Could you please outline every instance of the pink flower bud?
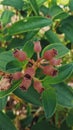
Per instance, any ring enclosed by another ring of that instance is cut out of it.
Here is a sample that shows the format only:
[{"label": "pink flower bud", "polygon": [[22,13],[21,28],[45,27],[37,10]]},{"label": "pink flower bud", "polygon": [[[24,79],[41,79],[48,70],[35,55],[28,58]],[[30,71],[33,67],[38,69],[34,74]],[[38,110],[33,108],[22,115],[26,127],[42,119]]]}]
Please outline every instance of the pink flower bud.
[{"label": "pink flower bud", "polygon": [[30,81],[32,80],[25,77],[24,78],[21,84],[20,83],[20,88],[23,90],[28,90],[28,89],[30,86],[32,81]]},{"label": "pink flower bud", "polygon": [[43,71],[44,74],[50,76],[56,76],[58,71],[52,66],[50,65],[48,66],[44,66]]},{"label": "pink flower bud", "polygon": [[26,68],[26,70],[24,72],[25,76],[27,74],[31,76],[32,77],[34,77],[35,73],[35,72],[34,68],[30,67]]},{"label": "pink flower bud", "polygon": [[42,48],[40,42],[41,41],[38,41],[34,42],[34,50],[36,53],[41,52]]},{"label": "pink flower bud", "polygon": [[25,52],[20,50],[15,50],[14,54],[13,52],[15,59],[16,57],[19,61],[23,62],[22,61],[26,60],[27,56]]},{"label": "pink flower bud", "polygon": [[57,55],[57,51],[54,49],[50,49],[52,50],[48,50],[44,52],[43,58],[47,60],[50,60]]},{"label": "pink flower bud", "polygon": [[44,90],[44,89],[41,82],[38,80],[34,80],[34,85],[33,83],[34,88],[38,93],[42,93]]},{"label": "pink flower bud", "polygon": [[14,80],[18,80],[23,77],[23,74],[21,72],[17,72],[13,74],[12,75]]},{"label": "pink flower bud", "polygon": [[61,64],[62,60],[60,59],[56,59],[54,58],[50,60],[50,64],[54,66],[59,65]]}]

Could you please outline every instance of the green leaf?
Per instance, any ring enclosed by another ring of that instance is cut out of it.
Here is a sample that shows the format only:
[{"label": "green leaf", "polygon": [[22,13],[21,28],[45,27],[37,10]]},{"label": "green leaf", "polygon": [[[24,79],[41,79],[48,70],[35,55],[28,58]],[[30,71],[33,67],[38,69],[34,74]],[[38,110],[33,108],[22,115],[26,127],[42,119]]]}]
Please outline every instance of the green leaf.
[{"label": "green leaf", "polygon": [[[30,17],[26,19],[21,20],[13,24],[8,30],[9,35],[19,34],[25,32],[38,30],[43,27],[48,26],[50,26],[52,24],[52,20],[44,17],[38,16],[33,16],[35,17]],[[31,23],[31,24],[30,25],[30,23]]]},{"label": "green leaf", "polygon": [[7,97],[2,97],[4,98],[0,99],[0,110],[4,109],[6,105],[7,101]]},{"label": "green leaf", "polygon": [[33,42],[26,42],[24,46],[23,47],[23,51],[25,51],[26,52],[28,57],[31,58],[32,57],[34,53],[34,48],[33,50],[34,46]]},{"label": "green leaf", "polygon": [[22,70],[22,66],[20,62],[15,60],[10,62],[6,65],[6,72],[12,73],[17,72]]},{"label": "green leaf", "polygon": [[72,37],[73,31],[73,16],[69,16],[69,17],[63,20],[62,21],[60,24],[60,28],[59,28],[62,33],[65,33],[66,38],[72,42],[73,42],[73,35]]},{"label": "green leaf", "polygon": [[56,128],[54,127],[56,126],[50,125],[46,120],[42,120],[44,121],[39,122],[32,126],[31,130],[59,130]]},{"label": "green leaf", "polygon": [[56,96],[55,89],[51,88],[47,89],[42,93],[42,102],[44,109],[46,117],[46,118],[50,118],[54,113],[56,109]]},{"label": "green leaf", "polygon": [[47,39],[50,43],[60,43],[61,42],[57,34],[55,33],[51,30],[50,30],[46,32],[45,35]]},{"label": "green leaf", "polygon": [[69,7],[72,12],[73,10],[73,0],[69,0]]},{"label": "green leaf", "polygon": [[39,15],[39,11],[38,6],[36,0],[29,0],[30,2],[30,4],[35,14],[35,15]]},{"label": "green leaf", "polygon": [[41,105],[40,98],[40,94],[37,93],[32,86],[26,91],[26,92],[22,90],[18,89],[17,88],[14,92],[14,94],[23,100],[27,102],[29,102],[35,105],[40,106]]},{"label": "green leaf", "polygon": [[71,107],[69,108],[73,107],[73,91],[70,86],[69,86],[64,83],[59,83],[61,84],[52,85],[55,87],[57,94],[57,96],[58,104],[64,106],[65,107],[69,107],[67,108]]},{"label": "green leaf", "polygon": [[1,21],[3,25],[5,25],[11,21],[11,17],[15,14],[11,11],[9,10],[4,10],[3,14],[2,12]]},{"label": "green leaf", "polygon": [[19,87],[20,82],[21,84],[21,80],[17,81],[15,81],[8,90],[0,91],[0,98],[2,98],[8,95],[14,91],[17,87]]},{"label": "green leaf", "polygon": [[54,48],[55,49],[58,51],[58,56],[57,54],[56,58],[60,58],[67,54],[69,51],[69,49],[62,44],[60,43],[54,43],[56,44],[52,44],[47,46],[43,49],[42,54],[43,55],[46,50],[49,50]]},{"label": "green leaf", "polygon": [[22,9],[24,4],[23,0],[4,0],[0,3],[7,6],[11,6],[19,10],[21,10]]},{"label": "green leaf", "polygon": [[1,70],[5,71],[6,69],[6,64],[11,61],[15,60],[15,58],[13,56],[12,51],[5,51],[1,53],[0,54],[0,70]]},{"label": "green leaf", "polygon": [[39,6],[40,6],[47,0],[36,0],[38,5]]},{"label": "green leaf", "polygon": [[0,126],[1,130],[16,130],[15,126],[14,126],[9,117],[2,112],[0,110]]},{"label": "green leaf", "polygon": [[73,107],[69,112],[67,116],[66,121],[67,125],[72,127],[73,125]]},{"label": "green leaf", "polygon": [[54,77],[46,76],[43,80],[43,82],[44,86],[48,86],[50,84],[54,84],[59,83],[67,79],[67,77],[68,79],[71,74],[72,74],[73,70],[73,63],[68,64],[64,65],[61,67],[59,67],[58,71],[58,75]]},{"label": "green leaf", "polygon": [[60,14],[63,13],[62,7],[61,9],[60,7],[55,5],[56,6],[52,6],[49,10],[49,15],[54,18]]}]

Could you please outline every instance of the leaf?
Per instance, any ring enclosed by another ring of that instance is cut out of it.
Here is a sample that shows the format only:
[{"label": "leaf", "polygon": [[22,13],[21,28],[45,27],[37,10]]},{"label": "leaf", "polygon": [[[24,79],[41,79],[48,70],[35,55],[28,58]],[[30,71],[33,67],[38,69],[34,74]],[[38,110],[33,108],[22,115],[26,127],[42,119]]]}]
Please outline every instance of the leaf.
[{"label": "leaf", "polygon": [[23,0],[3,0],[1,3],[2,5],[11,6],[19,10],[21,10],[22,9],[24,4]]},{"label": "leaf", "polygon": [[1,53],[0,54],[0,70],[1,70],[5,71],[6,67],[5,69],[7,63],[16,59],[13,57],[12,51],[5,51]]},{"label": "leaf", "polygon": [[20,82],[21,84],[21,80],[17,81],[15,81],[8,90],[0,91],[0,98],[2,98],[8,95],[14,91],[17,87],[19,87]]},{"label": "leaf", "polygon": [[0,124],[1,130],[16,130],[15,126],[14,126],[9,117],[2,112],[0,110]]},{"label": "leaf", "polygon": [[9,10],[5,10],[2,14],[1,17],[1,21],[3,25],[5,25],[11,21],[11,17],[15,14],[13,12]]},{"label": "leaf", "polygon": [[50,30],[46,32],[45,35],[47,39],[50,43],[58,43],[59,42],[60,43],[61,42],[57,34],[52,31],[53,30]]},{"label": "leaf", "polygon": [[35,14],[35,15],[39,15],[39,11],[38,6],[36,0],[29,0],[30,2],[30,4]]},{"label": "leaf", "polygon": [[36,0],[39,7],[47,0]]},{"label": "leaf", "polygon": [[16,60],[9,62],[6,66],[6,72],[12,73],[17,72],[22,70],[22,66],[20,62]]},{"label": "leaf", "polygon": [[46,89],[42,94],[42,102],[44,109],[46,117],[46,118],[50,118],[54,113],[56,109],[56,94],[54,89],[52,88],[48,88],[50,89]]},{"label": "leaf", "polygon": [[44,121],[39,122],[32,126],[31,130],[57,130],[59,129],[55,128],[55,126],[50,125],[46,120],[42,120]]},{"label": "leaf", "polygon": [[60,58],[67,54],[69,51],[69,49],[62,44],[60,43],[54,43],[56,44],[52,44],[45,47],[42,52],[42,57],[44,53],[46,50],[54,49],[53,48],[57,50],[58,52],[58,56],[57,54],[56,58]]},{"label": "leaf", "polygon": [[73,0],[69,0],[69,7],[72,12],[73,10]]},{"label": "leaf", "polygon": [[27,102],[29,102],[35,105],[40,106],[41,105],[40,98],[40,94],[37,93],[32,86],[26,91],[20,90],[21,89],[16,89],[13,93],[17,96],[23,100]]},{"label": "leaf", "polygon": [[63,33],[65,33],[66,39],[71,40],[69,41],[73,42],[73,38],[72,33],[73,35],[73,28],[72,30],[73,26],[73,16],[69,16],[69,17],[61,21],[63,22],[60,23],[60,27],[59,30]]},{"label": "leaf", "polygon": [[34,46],[33,42],[26,42],[23,47],[23,51],[25,51],[26,52],[28,57],[31,58],[33,56],[34,52]]},{"label": "leaf", "polygon": [[[13,24],[8,30],[9,35],[19,34],[25,32],[38,30],[43,27],[48,26],[50,26],[52,24],[52,20],[44,17],[38,16],[33,16],[35,17],[30,17],[26,19],[21,20]],[[31,23],[31,24],[30,25],[30,23]]]},{"label": "leaf", "polygon": [[55,5],[56,6],[52,6],[49,10],[49,15],[54,18],[60,14],[63,13],[62,7],[61,9],[60,7]]},{"label": "leaf", "polygon": [[73,91],[70,86],[69,86],[64,83],[60,83],[60,84],[53,85],[53,87],[55,87],[57,94],[57,96],[58,104],[63,106],[64,107],[68,107],[69,108],[73,107]]},{"label": "leaf", "polygon": [[4,98],[0,99],[0,110],[4,109],[6,105],[7,101],[7,97],[2,97]]},{"label": "leaf", "polygon": [[67,77],[68,79],[71,74],[72,74],[73,70],[73,63],[69,63],[71,64],[62,65],[64,66],[59,67],[58,71],[59,71],[57,76],[53,77],[47,76],[43,79],[43,84],[44,86],[48,86],[50,84],[54,84],[59,83],[67,79]]},{"label": "leaf", "polygon": [[73,107],[69,112],[67,116],[66,121],[67,125],[72,127],[73,125]]}]

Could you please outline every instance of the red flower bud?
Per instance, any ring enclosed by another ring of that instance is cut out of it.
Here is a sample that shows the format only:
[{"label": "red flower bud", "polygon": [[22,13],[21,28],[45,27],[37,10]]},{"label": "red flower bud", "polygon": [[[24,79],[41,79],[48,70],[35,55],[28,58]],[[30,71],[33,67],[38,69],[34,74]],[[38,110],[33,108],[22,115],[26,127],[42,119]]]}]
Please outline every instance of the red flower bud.
[{"label": "red flower bud", "polygon": [[44,74],[50,76],[56,76],[57,75],[57,71],[53,66],[49,65],[50,66],[44,66],[43,71]]},{"label": "red flower bud", "polygon": [[20,83],[20,88],[23,90],[28,90],[29,86],[30,88],[31,83],[31,79],[29,79],[25,77],[24,78],[21,84]]},{"label": "red flower bud", "polygon": [[56,65],[60,65],[62,61],[61,59],[56,59],[54,58],[50,60],[50,64],[56,66]]},{"label": "red flower bud", "polygon": [[40,42],[41,41],[38,41],[34,42],[34,50],[36,53],[41,52],[42,48]]},{"label": "red flower bud", "polygon": [[44,89],[41,82],[38,80],[34,80],[34,85],[33,83],[34,88],[38,93],[42,93],[44,90]]},{"label": "red flower bud", "polygon": [[15,59],[16,57],[19,61],[23,62],[22,61],[26,60],[27,56],[26,53],[20,50],[15,50],[14,54],[13,52]]},{"label": "red flower bud", "polygon": [[50,60],[57,55],[57,51],[54,49],[49,50],[45,51],[43,57],[45,58],[43,59]]},{"label": "red flower bud", "polygon": [[25,76],[27,74],[31,76],[32,77],[34,77],[35,73],[35,72],[34,68],[30,67],[29,67],[27,68],[26,68],[25,72],[24,70]]},{"label": "red flower bud", "polygon": [[17,72],[13,74],[12,75],[13,79],[16,80],[20,80],[18,79],[22,78],[23,74],[21,72]]}]

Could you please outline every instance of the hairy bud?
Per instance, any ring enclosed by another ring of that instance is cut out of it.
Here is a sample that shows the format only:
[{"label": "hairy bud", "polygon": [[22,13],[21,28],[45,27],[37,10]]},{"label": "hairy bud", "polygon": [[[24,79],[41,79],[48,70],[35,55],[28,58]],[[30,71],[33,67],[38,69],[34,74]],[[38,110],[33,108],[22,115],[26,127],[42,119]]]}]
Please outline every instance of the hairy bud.
[{"label": "hairy bud", "polygon": [[57,55],[57,51],[54,49],[50,49],[52,50],[48,50],[44,52],[43,58],[47,60],[50,60]]},{"label": "hairy bud", "polygon": [[18,59],[18,60],[22,62],[22,61],[26,60],[27,56],[26,53],[20,50],[15,50],[14,54],[13,52],[14,57]]},{"label": "hairy bud", "polygon": [[44,74],[50,76],[56,76],[58,71],[52,66],[50,65],[48,66],[44,66],[43,71]]},{"label": "hairy bud", "polygon": [[50,60],[50,64],[54,66],[59,65],[61,64],[62,60],[60,59],[56,59],[54,58]]},{"label": "hairy bud", "polygon": [[23,74],[21,72],[17,72],[13,74],[12,75],[13,79],[16,80],[20,80],[18,79],[22,78]]},{"label": "hairy bud", "polygon": [[34,42],[34,50],[36,53],[41,52],[42,48],[40,42],[41,41],[38,41]]},{"label": "hairy bud", "polygon": [[32,80],[25,77],[24,78],[21,84],[20,83],[20,88],[23,90],[28,90],[28,89],[30,86],[32,81],[30,81]]},{"label": "hairy bud", "polygon": [[25,76],[27,74],[31,76],[32,77],[34,77],[35,73],[35,72],[34,68],[30,67],[26,68],[26,70],[24,72]]},{"label": "hairy bud", "polygon": [[44,89],[41,82],[38,80],[34,80],[34,85],[33,83],[34,88],[38,93],[42,93],[44,90]]}]

